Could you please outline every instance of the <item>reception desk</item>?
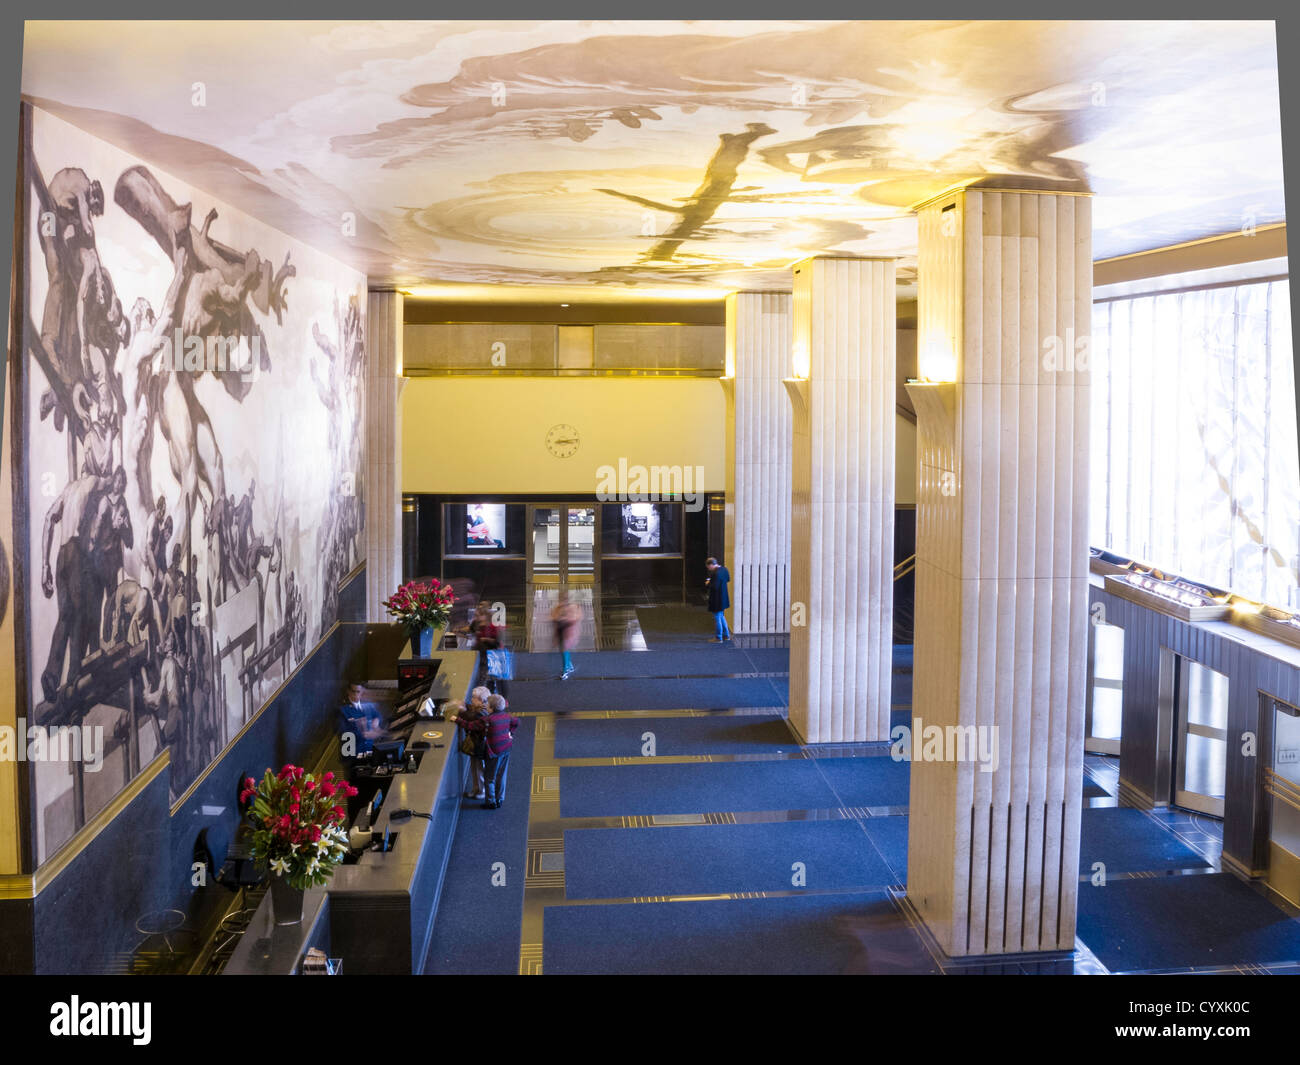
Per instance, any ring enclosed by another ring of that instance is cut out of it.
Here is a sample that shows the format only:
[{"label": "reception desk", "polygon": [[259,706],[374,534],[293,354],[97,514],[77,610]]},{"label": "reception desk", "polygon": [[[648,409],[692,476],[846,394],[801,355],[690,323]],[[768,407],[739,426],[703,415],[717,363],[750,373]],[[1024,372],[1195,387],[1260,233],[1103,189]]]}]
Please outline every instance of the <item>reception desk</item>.
[{"label": "reception desk", "polygon": [[[431,745],[421,753],[417,771],[395,773],[384,786],[383,805],[371,828],[381,836],[390,828],[394,838],[388,853],[364,851],[356,863],[336,867],[327,886],[306,893],[303,922],[299,925],[274,926],[268,892],[223,973],[229,975],[297,973],[306,950],[314,946],[341,960],[344,975],[419,974],[427,950],[460,808],[466,760],[459,753],[457,727],[449,721],[417,719],[408,746],[424,741]],[[477,653],[470,651],[434,651],[440,663],[430,694],[437,700],[466,699],[477,670]],[[391,812],[404,808],[430,817],[415,816],[399,823],[391,823]]]}]

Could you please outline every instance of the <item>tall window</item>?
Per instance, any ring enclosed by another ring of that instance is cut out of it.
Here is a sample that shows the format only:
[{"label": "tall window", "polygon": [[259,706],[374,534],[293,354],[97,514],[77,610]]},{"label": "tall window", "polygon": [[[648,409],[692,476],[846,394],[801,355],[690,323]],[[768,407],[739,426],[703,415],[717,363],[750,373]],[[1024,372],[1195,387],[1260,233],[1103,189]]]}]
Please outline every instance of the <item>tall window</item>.
[{"label": "tall window", "polygon": [[1091,509],[1091,543],[1153,565],[1279,607],[1300,609],[1300,485],[1288,286],[1285,279],[1099,301],[1093,309],[1093,423]]}]

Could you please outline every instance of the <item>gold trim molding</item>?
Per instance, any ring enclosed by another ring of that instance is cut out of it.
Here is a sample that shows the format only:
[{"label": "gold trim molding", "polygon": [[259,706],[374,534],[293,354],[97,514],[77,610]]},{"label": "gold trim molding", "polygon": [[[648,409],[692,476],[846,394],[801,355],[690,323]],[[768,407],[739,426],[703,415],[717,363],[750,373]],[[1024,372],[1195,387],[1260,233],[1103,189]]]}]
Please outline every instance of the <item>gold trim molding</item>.
[{"label": "gold trim molding", "polygon": [[164,748],[129,784],[102,808],[75,834],[33,873],[0,876],[0,900],[33,899],[62,873],[130,803],[170,765],[170,748]]}]

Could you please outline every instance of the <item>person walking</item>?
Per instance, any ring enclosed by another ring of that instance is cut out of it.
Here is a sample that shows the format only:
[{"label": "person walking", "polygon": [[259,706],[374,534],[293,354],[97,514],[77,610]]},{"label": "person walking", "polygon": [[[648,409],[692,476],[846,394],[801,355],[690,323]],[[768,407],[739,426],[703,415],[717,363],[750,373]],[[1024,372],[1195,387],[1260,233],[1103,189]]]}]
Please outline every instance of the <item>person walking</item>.
[{"label": "person walking", "polygon": [[513,744],[513,732],[520,726],[520,720],[508,713],[506,699],[494,693],[487,701],[485,744],[486,759],[485,764],[486,798],[483,804],[485,808],[499,809],[504,802],[509,755]]},{"label": "person walking", "polygon": [[570,653],[577,640],[581,618],[581,610],[576,603],[570,602],[567,592],[561,591],[559,600],[552,611],[552,620],[554,628],[556,645],[562,654],[562,671],[558,679],[567,679],[575,671]]},{"label": "person walking", "polygon": [[476,684],[487,685],[489,676],[488,651],[500,649],[501,644],[499,627],[493,623],[492,608],[486,603],[480,602],[476,608],[469,629],[479,656],[479,663]]},{"label": "person walking", "polygon": [[711,642],[723,642],[730,641],[732,635],[724,613],[731,606],[728,587],[730,580],[730,574],[726,567],[720,564],[716,558],[710,557],[705,561],[709,576],[706,582],[708,597],[708,608],[715,618],[716,632]]}]

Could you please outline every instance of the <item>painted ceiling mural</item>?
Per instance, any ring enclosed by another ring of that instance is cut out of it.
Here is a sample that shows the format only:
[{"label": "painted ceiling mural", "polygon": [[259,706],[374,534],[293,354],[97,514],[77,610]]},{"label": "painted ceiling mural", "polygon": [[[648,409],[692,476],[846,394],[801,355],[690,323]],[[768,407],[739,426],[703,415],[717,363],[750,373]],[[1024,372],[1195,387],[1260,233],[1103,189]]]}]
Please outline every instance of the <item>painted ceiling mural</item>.
[{"label": "painted ceiling mural", "polygon": [[1095,192],[1094,256],[1103,258],[1284,219],[1275,37],[1269,22],[553,22],[27,23],[23,93],[38,104],[366,271],[373,283],[527,283],[637,287],[789,288],[789,264],[813,253],[897,255],[904,288],[915,282],[916,224],[909,206],[960,181]]}]

